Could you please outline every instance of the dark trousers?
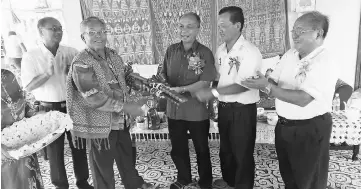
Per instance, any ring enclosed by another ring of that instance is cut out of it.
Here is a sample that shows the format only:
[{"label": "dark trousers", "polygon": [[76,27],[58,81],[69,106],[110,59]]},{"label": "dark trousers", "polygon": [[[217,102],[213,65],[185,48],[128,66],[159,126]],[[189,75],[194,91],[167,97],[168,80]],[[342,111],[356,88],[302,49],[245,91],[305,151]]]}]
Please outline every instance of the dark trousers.
[{"label": "dark trousers", "polygon": [[[67,131],[63,134],[56,140],[46,147],[47,149],[47,155],[49,159],[50,169],[50,175],[52,183],[57,189],[68,189],[69,185],[66,172],[64,160],[64,149],[65,143],[64,145],[65,135],[66,135],[68,140],[71,151],[73,162],[73,166],[76,180],[76,184],[79,189],[84,189],[89,188],[88,180],[89,178],[89,171],[86,152],[86,149],[78,149],[73,146],[71,134],[69,131]],[[66,113],[66,107],[59,105],[62,103],[56,103],[50,104],[45,105],[39,105],[39,111],[46,111],[56,110],[61,112]]]},{"label": "dark trousers", "polygon": [[105,141],[102,142],[102,148],[98,150],[98,146],[92,140],[89,156],[94,186],[95,189],[115,189],[115,183],[113,165],[115,160],[118,169],[124,185],[126,189],[135,189],[140,188],[144,184],[144,180],[140,177],[134,163],[133,158],[132,142],[128,130],[112,130],[109,135],[109,139],[110,149],[105,149]]},{"label": "dark trousers", "polygon": [[256,104],[251,104],[245,105],[238,103],[229,103],[219,102],[219,108],[218,123],[220,138],[220,161],[223,180],[230,186],[239,189],[252,189],[254,184],[255,166],[254,155],[253,157],[256,136],[257,112]]},{"label": "dark trousers", "polygon": [[285,184],[286,189],[322,189],[326,188],[327,184],[329,161],[329,142],[331,133],[332,123],[331,115],[328,113],[321,116],[318,116],[309,120],[285,122],[280,118],[275,129],[275,142],[281,176]]},{"label": "dark trousers", "polygon": [[184,185],[190,184],[192,181],[191,168],[189,152],[188,141],[188,136],[187,131],[189,131],[192,140],[194,145],[197,157],[198,171],[200,179],[198,183],[202,188],[206,188],[211,187],[212,183],[212,166],[210,160],[210,155],[208,143],[208,138],[210,123],[208,119],[203,121],[188,121],[180,120],[168,119],[168,125],[171,143],[172,145],[171,156],[174,163],[178,171],[177,177],[177,181]]}]

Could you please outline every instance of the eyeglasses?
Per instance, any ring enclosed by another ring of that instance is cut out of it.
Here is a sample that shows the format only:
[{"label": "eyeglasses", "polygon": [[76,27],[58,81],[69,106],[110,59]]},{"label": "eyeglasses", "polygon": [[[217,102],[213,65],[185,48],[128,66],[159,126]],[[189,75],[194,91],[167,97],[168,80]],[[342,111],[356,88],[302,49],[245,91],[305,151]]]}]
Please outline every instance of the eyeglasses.
[{"label": "eyeglasses", "polygon": [[55,27],[49,28],[43,27],[44,29],[55,32],[59,31],[63,32],[63,31],[62,27]]},{"label": "eyeglasses", "polygon": [[179,30],[192,30],[198,28],[198,26],[196,25],[188,25],[186,26],[182,25],[178,25]]},{"label": "eyeglasses", "polygon": [[83,33],[87,34],[92,37],[98,35],[105,35],[109,33],[107,30],[102,30],[100,31],[96,32],[98,31],[93,31],[85,32]]},{"label": "eyeglasses", "polygon": [[314,31],[316,30],[291,30],[291,33],[296,35],[299,36],[305,33]]}]

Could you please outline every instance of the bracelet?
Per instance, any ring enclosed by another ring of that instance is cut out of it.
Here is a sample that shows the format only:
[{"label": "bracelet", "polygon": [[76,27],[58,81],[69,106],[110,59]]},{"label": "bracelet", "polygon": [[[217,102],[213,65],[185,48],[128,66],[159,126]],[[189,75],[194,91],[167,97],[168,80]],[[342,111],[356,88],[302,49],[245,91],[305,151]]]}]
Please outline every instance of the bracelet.
[{"label": "bracelet", "polygon": [[265,87],[264,91],[261,91],[267,94],[269,96],[271,92],[272,86],[272,84],[271,83],[267,83],[269,84]]}]

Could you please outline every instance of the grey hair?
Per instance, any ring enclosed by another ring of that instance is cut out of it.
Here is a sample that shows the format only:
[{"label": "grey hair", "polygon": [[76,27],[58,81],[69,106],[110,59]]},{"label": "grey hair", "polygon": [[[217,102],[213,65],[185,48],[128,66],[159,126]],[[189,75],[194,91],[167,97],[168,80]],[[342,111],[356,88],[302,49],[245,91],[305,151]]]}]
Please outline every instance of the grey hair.
[{"label": "grey hair", "polygon": [[85,29],[88,27],[89,23],[94,22],[94,21],[97,22],[101,23],[105,28],[106,26],[106,25],[103,19],[98,18],[100,17],[91,16],[83,20],[80,24],[80,29],[81,33],[84,33]]},{"label": "grey hair", "polygon": [[39,21],[38,19],[37,28],[40,30],[41,27],[42,29],[49,20],[54,20],[59,21],[55,18],[51,17],[43,17],[45,18],[41,18]]},{"label": "grey hair", "polygon": [[321,30],[323,31],[322,36],[323,39],[326,38],[329,28],[329,17],[317,11],[310,11],[312,12],[308,12],[302,15],[299,19],[303,19],[307,20],[310,26],[315,30]]},{"label": "grey hair", "polygon": [[192,16],[196,19],[197,23],[197,26],[200,27],[201,21],[200,17],[197,13],[191,12],[187,12],[189,13],[186,13],[180,16],[179,19],[179,20],[184,17],[191,16]]}]

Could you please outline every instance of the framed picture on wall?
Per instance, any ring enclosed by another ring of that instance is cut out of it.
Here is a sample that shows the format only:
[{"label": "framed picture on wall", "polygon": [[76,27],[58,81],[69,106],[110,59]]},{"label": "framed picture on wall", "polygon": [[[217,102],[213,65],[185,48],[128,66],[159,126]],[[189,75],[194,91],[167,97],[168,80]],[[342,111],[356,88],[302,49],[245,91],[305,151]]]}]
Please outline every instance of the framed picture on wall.
[{"label": "framed picture on wall", "polygon": [[316,7],[316,0],[295,0],[295,4],[296,12],[300,13],[310,11],[314,11]]}]

